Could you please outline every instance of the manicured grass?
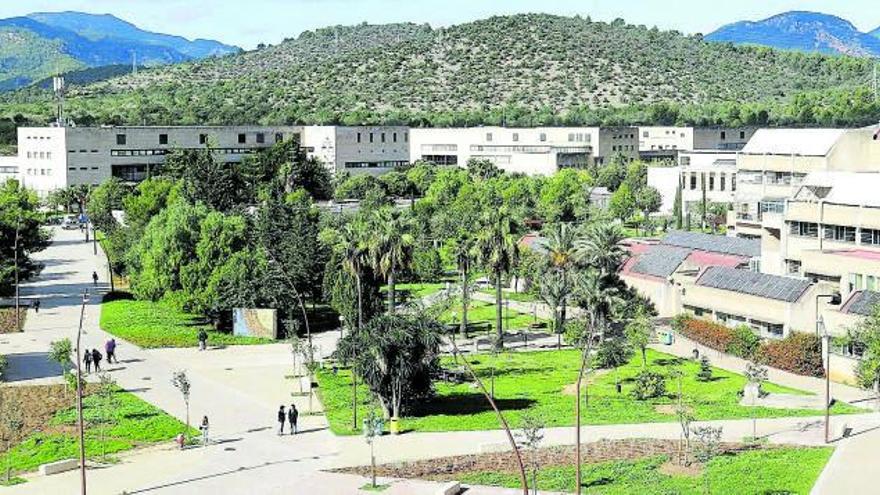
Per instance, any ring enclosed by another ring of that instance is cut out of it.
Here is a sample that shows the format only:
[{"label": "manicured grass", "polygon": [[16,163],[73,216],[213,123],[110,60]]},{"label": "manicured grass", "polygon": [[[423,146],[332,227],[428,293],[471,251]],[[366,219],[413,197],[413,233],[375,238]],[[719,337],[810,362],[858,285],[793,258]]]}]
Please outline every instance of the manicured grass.
[{"label": "manicured grass", "polygon": [[362,491],[373,492],[382,492],[391,487],[387,484],[376,484],[374,487],[371,483],[367,483],[358,489]]},{"label": "manicured grass", "polygon": [[[513,301],[526,303],[541,302],[537,296],[531,293],[507,291],[503,291],[502,294],[503,299]],[[478,292],[495,298],[495,293],[494,289],[483,289]]]},{"label": "manicured grass", "polygon": [[[434,294],[446,287],[446,282],[420,282],[418,283],[406,283],[396,284],[395,287],[396,292],[409,294],[410,299],[420,299]],[[387,286],[383,286],[380,291],[384,294],[387,290]]]},{"label": "manicured grass", "polygon": [[[832,448],[821,447],[817,448],[776,448],[722,455],[711,460],[700,475],[668,475],[658,470],[668,459],[666,455],[655,456],[633,461],[612,461],[584,465],[582,487],[585,494],[621,495],[638,494],[642,495],[661,494],[701,495],[705,492],[707,476],[709,489],[712,494],[809,494],[812,487],[833,452]],[[540,470],[537,480],[539,490],[571,492],[575,491],[574,481],[575,475],[573,466],[556,466]],[[457,479],[467,484],[501,486],[513,488],[522,486],[516,473],[487,472],[475,472],[458,475]]]},{"label": "manicured grass", "polygon": [[109,333],[145,348],[170,347],[193,347],[198,345],[197,336],[200,329],[205,328],[208,333],[208,345],[226,345],[259,344],[273,342],[269,339],[241,336],[214,331],[210,326],[200,323],[196,316],[179,311],[167,303],[124,299],[117,299],[102,303],[100,323],[101,328]]},{"label": "manicured grass", "polygon": [[[85,396],[83,403],[86,426],[86,455],[91,458],[98,457],[104,452],[111,454],[171,439],[184,430],[186,426],[165,412],[127,392],[120,390],[115,393],[115,406],[105,412],[100,409],[100,398],[96,395]],[[79,456],[76,425],[76,409],[72,407],[57,412],[43,430],[31,434],[0,457],[0,468],[5,469],[9,460],[13,472],[22,472],[34,470],[42,464]],[[113,420],[105,426],[106,441],[103,447],[100,441],[100,430],[96,423],[107,414]],[[196,435],[196,430],[191,428],[189,434]]]},{"label": "manicured grass", "polygon": [[[496,308],[494,303],[472,300],[470,300],[468,307],[468,321],[470,325],[484,326],[488,324],[494,329],[496,314]],[[512,309],[502,307],[502,324],[505,331],[512,330],[516,330],[528,328],[530,324],[534,323],[535,319],[533,315],[518,312]],[[456,317],[455,322],[461,322],[461,303],[460,299],[456,298],[449,307],[440,317],[441,323],[452,323],[452,313],[454,312]],[[538,317],[537,322],[543,322],[545,321]]]},{"label": "manicured grass", "polygon": [[[491,384],[490,377],[494,366],[496,401],[511,425],[518,425],[522,414],[527,411],[540,415],[549,426],[569,426],[574,424],[574,397],[563,390],[575,382],[579,363],[579,353],[575,350],[532,352],[510,352],[466,356],[488,388]],[[684,373],[683,386],[684,398],[698,420],[762,418],[794,416],[819,416],[823,411],[811,409],[777,409],[739,405],[740,395],[746,381],[743,376],[715,368],[713,381],[701,382],[696,379],[699,364],[650,350],[648,356],[650,369],[668,374],[675,362]],[[635,400],[630,394],[633,388],[633,377],[642,369],[641,356],[635,356],[630,362],[617,370],[590,377],[587,389],[588,403],[583,416],[583,424],[602,424],[668,422],[677,421],[673,413],[657,410],[657,406],[676,404],[677,382],[667,378],[668,395],[644,401]],[[499,428],[497,418],[482,395],[468,384],[456,385],[439,381],[435,386],[437,396],[400,421],[403,430],[430,431],[484,430]],[[320,394],[332,431],[338,434],[351,434],[351,395],[349,370],[341,370],[335,375],[328,371],[319,371]],[[359,416],[364,418],[368,407],[368,393],[364,386],[359,386]],[[838,402],[832,409],[833,414],[855,413],[863,410]],[[769,383],[763,387],[767,392],[804,393]],[[622,382],[623,392],[618,395],[615,385],[618,379]],[[452,357],[444,357],[444,366],[453,366]]]}]

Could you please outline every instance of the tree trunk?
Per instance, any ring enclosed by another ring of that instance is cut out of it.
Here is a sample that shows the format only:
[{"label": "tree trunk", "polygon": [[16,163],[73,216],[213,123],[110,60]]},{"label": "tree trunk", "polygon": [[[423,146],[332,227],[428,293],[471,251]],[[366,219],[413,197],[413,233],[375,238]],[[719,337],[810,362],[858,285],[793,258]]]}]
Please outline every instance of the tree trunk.
[{"label": "tree trunk", "polygon": [[389,314],[394,314],[395,308],[395,276],[393,269],[389,271],[388,280],[388,310]]},{"label": "tree trunk", "polygon": [[499,271],[496,275],[496,334],[497,336],[495,344],[495,348],[499,350],[503,348],[503,339],[502,316],[502,289],[501,285],[502,281],[501,273]]},{"label": "tree trunk", "polygon": [[462,291],[461,299],[462,303],[462,317],[460,327],[460,332],[464,338],[468,338],[468,283],[467,285],[468,277],[468,268],[466,262],[462,267],[461,273]]},{"label": "tree trunk", "polygon": [[359,272],[356,276],[356,280],[357,288],[356,286],[357,298],[357,329],[358,331],[362,328],[363,324],[362,301],[362,293],[361,278]]},{"label": "tree trunk", "polygon": [[583,352],[578,376],[576,384],[576,457],[575,461],[576,473],[576,493],[580,495],[582,490],[581,485],[582,480],[581,467],[581,393],[582,381],[586,371],[592,344],[593,326],[591,325],[587,338]]}]

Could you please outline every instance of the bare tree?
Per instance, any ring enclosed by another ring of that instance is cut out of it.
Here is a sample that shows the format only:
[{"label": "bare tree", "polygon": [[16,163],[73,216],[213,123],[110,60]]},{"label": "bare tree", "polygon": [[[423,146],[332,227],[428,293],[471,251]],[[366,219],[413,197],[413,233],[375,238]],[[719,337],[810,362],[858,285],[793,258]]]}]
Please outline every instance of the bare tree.
[{"label": "bare tree", "polygon": [[541,443],[544,437],[545,422],[538,416],[530,413],[526,413],[521,416],[521,424],[518,436],[523,447],[529,450],[530,454],[530,464],[531,469],[533,494],[537,495],[538,491],[537,478],[540,467],[538,452]]},{"label": "bare tree", "polygon": [[190,418],[189,413],[191,384],[185,371],[181,370],[173,373],[171,382],[173,386],[179,390],[185,403],[186,411],[186,434],[188,434],[190,429]]},{"label": "bare tree", "polygon": [[110,374],[106,372],[102,372],[99,376],[99,385],[97,391],[97,396],[99,401],[100,419],[100,437],[102,456],[106,461],[106,434],[108,426],[113,422],[114,416],[114,412],[117,406],[116,394],[117,392],[117,386],[115,381]]}]

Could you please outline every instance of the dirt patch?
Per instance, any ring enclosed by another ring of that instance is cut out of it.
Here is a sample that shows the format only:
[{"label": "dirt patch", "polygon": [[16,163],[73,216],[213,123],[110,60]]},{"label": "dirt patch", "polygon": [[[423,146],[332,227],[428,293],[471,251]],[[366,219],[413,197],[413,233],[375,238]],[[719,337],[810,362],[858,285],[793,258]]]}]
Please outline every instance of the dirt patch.
[{"label": "dirt patch", "polygon": [[[515,473],[518,469],[515,457],[512,452],[482,454],[447,457],[429,460],[381,465],[377,467],[377,475],[398,478],[414,478],[441,481],[452,481],[458,474],[465,473],[489,471]],[[677,440],[636,439],[606,440],[582,445],[582,457],[590,464],[614,460],[633,460],[660,455],[665,455],[672,459],[677,458],[679,445]],[[537,451],[537,457],[539,465],[546,467],[570,465],[574,454],[574,446],[546,447]],[[721,452],[734,452],[756,448],[736,443],[725,443],[720,446]],[[368,476],[371,470],[368,466],[334,470],[338,472]]]},{"label": "dirt patch", "polygon": [[[656,413],[673,416],[677,414],[677,406],[673,404],[661,404],[654,407]],[[694,411],[692,407],[688,406],[684,406],[688,413],[693,414]]]},{"label": "dirt patch", "polygon": [[686,466],[670,461],[661,465],[658,469],[661,473],[671,476],[682,476],[697,477],[701,475],[703,470],[703,465],[698,463],[694,463],[688,466]]},{"label": "dirt patch", "polygon": [[[601,369],[589,373],[586,378],[585,383],[587,385],[594,383],[596,379],[612,371],[608,369]],[[571,384],[567,385],[562,389],[562,394],[570,396],[576,396],[576,382]]]},{"label": "dirt patch", "polygon": [[6,426],[0,422],[0,436],[4,441],[0,443],[0,453],[5,452],[7,442],[13,446],[38,429],[46,432],[63,431],[73,426],[60,426],[47,428],[48,423],[57,411],[75,406],[75,393],[71,391],[65,391],[65,385],[42,385],[40,386],[8,386],[0,387],[0,405],[12,404],[20,414],[20,418],[24,424],[23,428],[13,431],[8,430]]},{"label": "dirt patch", "polygon": [[19,326],[16,328],[15,307],[0,307],[0,334],[9,333],[15,333],[20,332],[27,315],[27,306],[23,305],[19,309],[20,315]]}]

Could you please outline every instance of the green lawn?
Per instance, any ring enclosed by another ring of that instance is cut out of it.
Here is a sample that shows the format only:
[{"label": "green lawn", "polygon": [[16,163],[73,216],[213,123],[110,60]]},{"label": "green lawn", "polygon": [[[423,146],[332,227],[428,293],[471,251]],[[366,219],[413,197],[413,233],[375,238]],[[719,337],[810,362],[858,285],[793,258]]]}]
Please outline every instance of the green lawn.
[{"label": "green lawn", "polygon": [[[395,290],[402,295],[405,293],[409,294],[410,299],[420,299],[435,294],[446,287],[446,282],[430,282],[408,283],[395,284]],[[384,286],[380,289],[383,294],[385,294],[388,287]]]},{"label": "green lawn", "polygon": [[[119,390],[115,394],[115,404],[108,412],[112,420],[106,427],[106,441],[102,450],[99,428],[95,424],[104,414],[98,406],[100,399],[95,395],[86,396],[83,402],[86,427],[86,455],[91,458],[100,456],[104,452],[111,454],[171,439],[184,430],[186,426],[170,415],[130,393]],[[25,440],[11,448],[6,454],[0,455],[0,467],[5,469],[9,461],[13,472],[24,472],[33,470],[42,464],[79,456],[76,428],[76,408],[67,408],[56,413],[46,426],[45,431],[32,433]],[[197,430],[191,429],[190,434],[195,435]]]},{"label": "green lawn", "polygon": [[[590,494],[617,495],[704,494],[706,477],[712,495],[769,494],[808,494],[832,453],[832,448],[821,447],[817,448],[778,448],[721,455],[711,460],[700,476],[668,475],[658,470],[667,461],[667,457],[662,455],[631,461],[611,461],[584,465],[583,476],[583,493]],[[573,466],[543,468],[539,473],[537,483],[540,491],[575,491],[574,481],[575,475]],[[501,486],[513,488],[522,486],[517,474],[490,472],[472,472],[458,475],[456,479],[468,484]]]},{"label": "green lawn", "polygon": [[[531,293],[507,291],[505,289],[502,293],[503,299],[519,302],[528,303],[537,302],[541,302],[537,296]],[[495,298],[495,293],[494,289],[483,289],[478,292]]]},{"label": "green lawn", "polygon": [[[489,388],[493,364],[495,369],[495,399],[511,425],[518,425],[523,412],[528,411],[541,416],[549,426],[567,426],[575,424],[573,395],[562,390],[576,381],[579,353],[575,350],[500,353],[494,358],[490,353],[466,356]],[[666,374],[677,361],[685,375],[683,382],[684,397],[698,420],[760,418],[821,415],[823,411],[807,409],[779,409],[739,406],[740,394],[746,381],[743,376],[716,368],[712,382],[702,382],[695,379],[699,366],[695,362],[677,360],[672,356],[648,350],[649,367]],[[624,368],[596,376],[588,388],[588,405],[584,413],[584,424],[601,424],[667,422],[677,421],[672,413],[657,410],[657,406],[675,404],[673,393],[678,387],[671,379],[667,380],[668,396],[642,401],[631,398],[632,378],[641,368],[641,358],[637,355]],[[456,385],[438,381],[435,385],[437,396],[401,421],[403,430],[426,431],[484,430],[499,428],[497,418],[482,395],[468,384]],[[338,434],[351,434],[351,403],[350,374],[348,370],[341,370],[335,375],[328,371],[318,372],[319,390],[332,431]],[[364,417],[368,407],[368,392],[359,386],[359,416]],[[863,410],[838,402],[832,409],[833,414],[855,413]],[[764,388],[769,392],[805,393],[767,383]],[[617,394],[615,384],[618,377],[623,385],[623,393]],[[452,357],[444,357],[444,365],[452,365]]]},{"label": "green lawn", "polygon": [[263,338],[240,336],[214,331],[210,326],[200,323],[196,316],[179,311],[167,303],[124,299],[117,299],[103,302],[100,320],[100,325],[103,330],[144,348],[198,346],[197,335],[201,327],[208,331],[208,345],[225,345],[258,344],[272,342],[272,340]]},{"label": "green lawn", "polygon": [[[468,321],[470,325],[484,326],[488,324],[494,328],[496,315],[496,309],[494,303],[472,300],[470,300],[468,307]],[[521,313],[514,310],[502,307],[502,323],[505,331],[524,329],[536,321],[532,314]],[[461,303],[458,297],[451,304],[450,308],[443,312],[439,319],[443,323],[452,323],[452,313],[455,312],[455,322],[461,322]],[[537,321],[546,323],[543,319],[538,318]]]}]

